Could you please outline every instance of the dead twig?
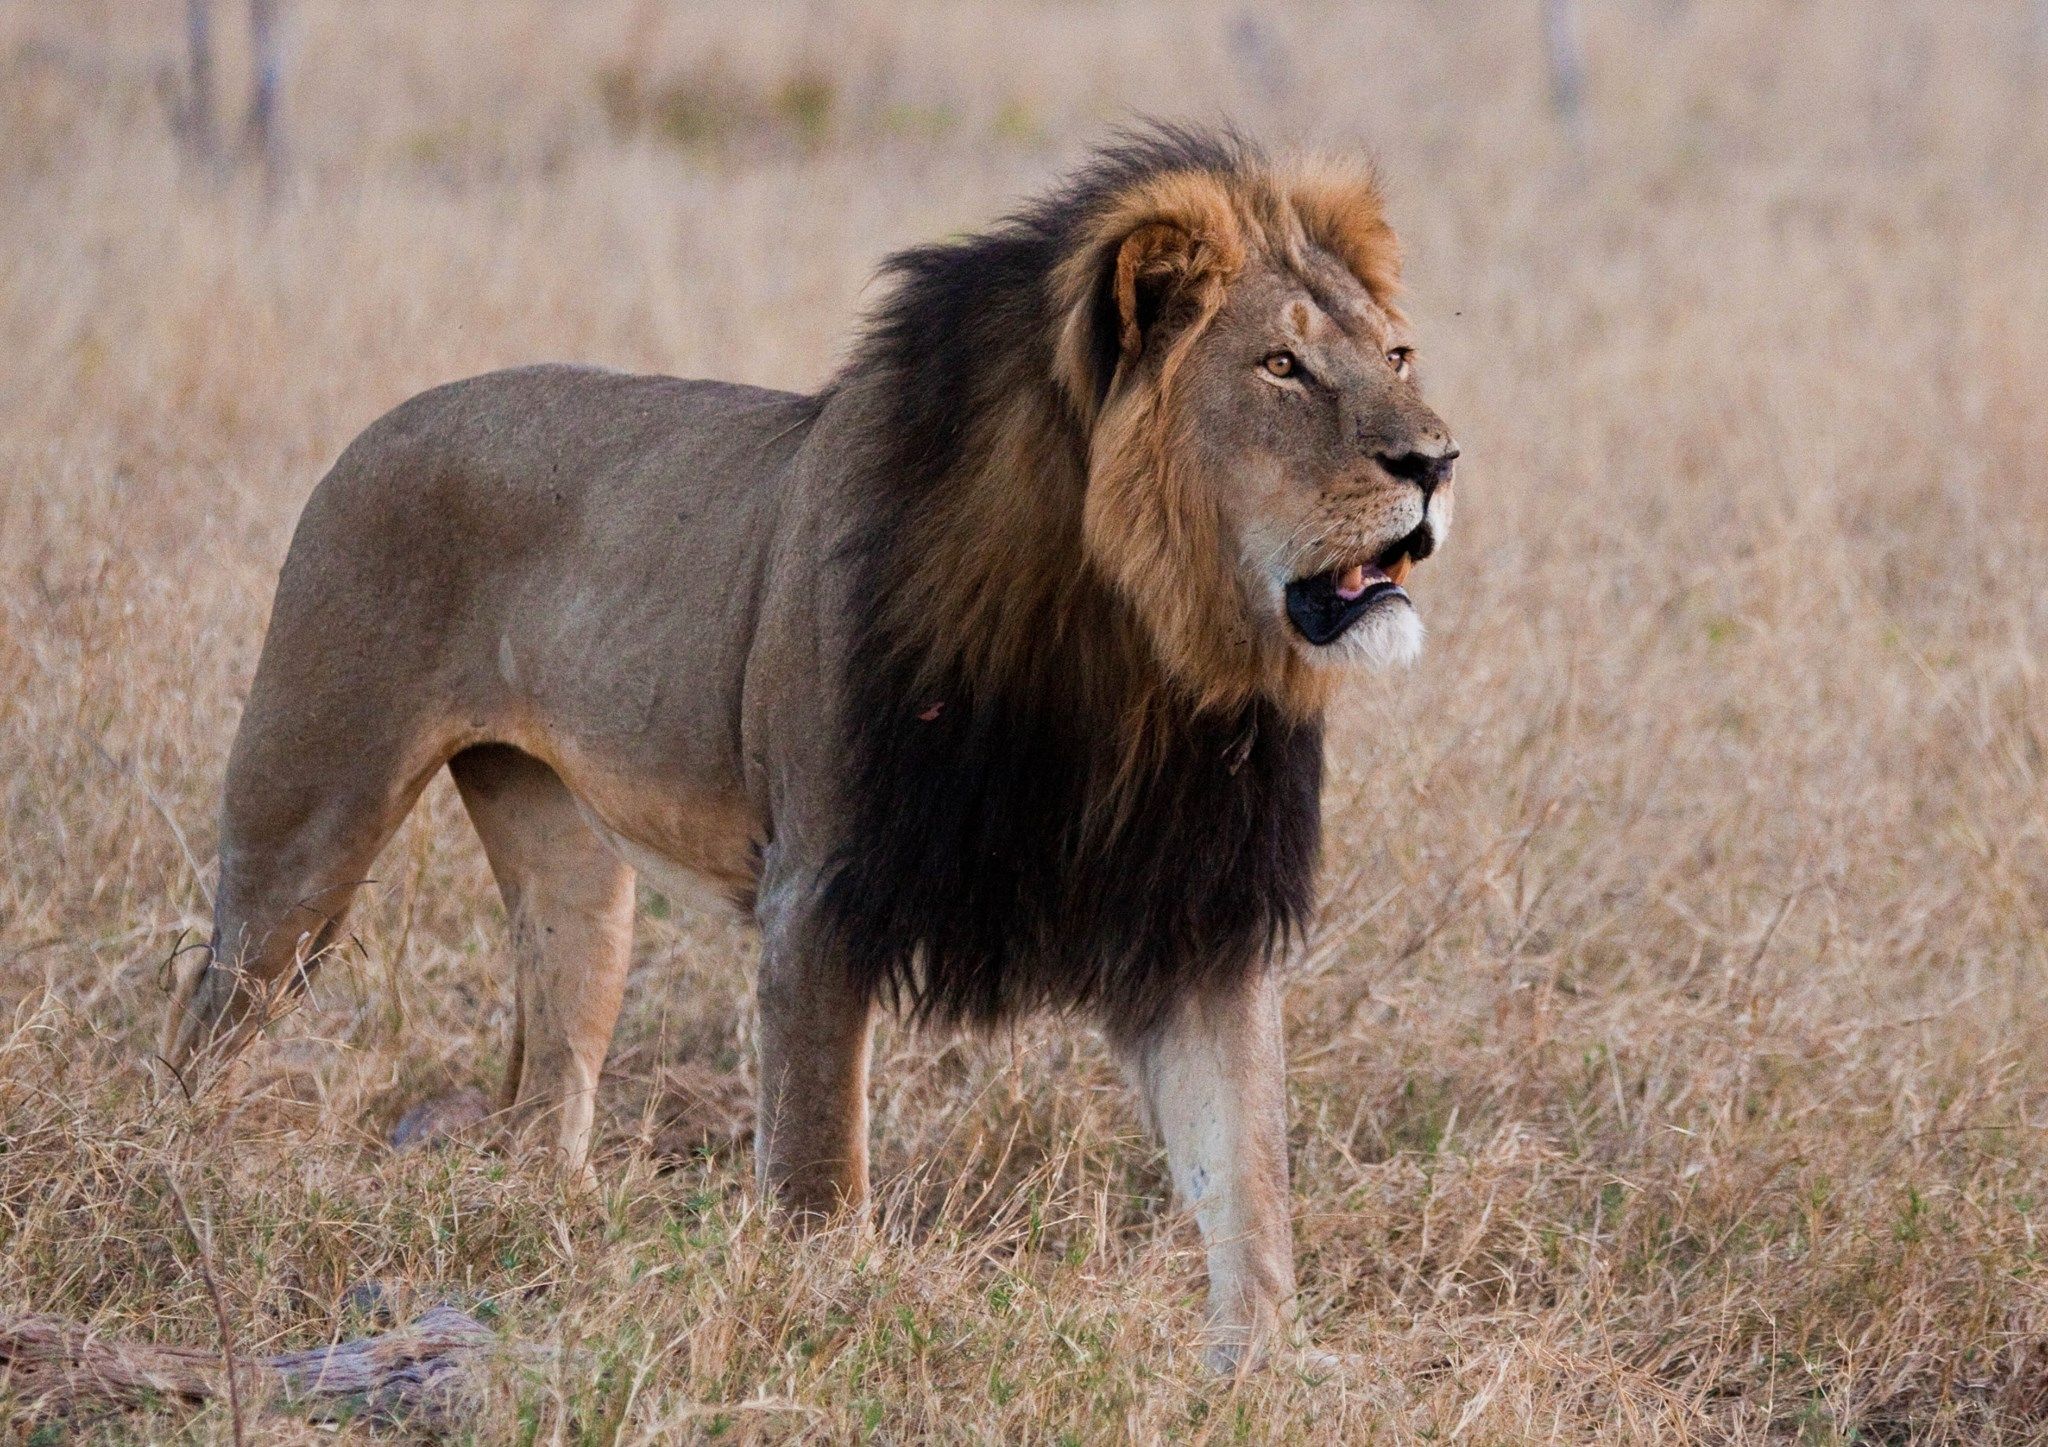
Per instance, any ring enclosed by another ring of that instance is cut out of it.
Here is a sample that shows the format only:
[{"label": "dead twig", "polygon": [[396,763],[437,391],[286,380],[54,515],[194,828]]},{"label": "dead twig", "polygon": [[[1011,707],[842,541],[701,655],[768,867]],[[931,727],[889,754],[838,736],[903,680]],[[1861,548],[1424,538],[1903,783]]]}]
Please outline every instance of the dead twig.
[{"label": "dead twig", "polygon": [[454,1424],[473,1410],[480,1392],[479,1369],[497,1338],[470,1315],[446,1305],[429,1309],[409,1328],[309,1350],[258,1358],[238,1358],[227,1352],[120,1341],[56,1317],[0,1313],[0,1384],[44,1415],[59,1417],[96,1407],[130,1407],[161,1398],[197,1404],[227,1396],[239,1441],[244,1431],[237,1378],[254,1389],[248,1405],[288,1404],[315,1420],[337,1420],[366,1415],[386,1423],[401,1420],[429,1430]]},{"label": "dead twig", "polygon": [[224,1298],[211,1267],[210,1241],[200,1231],[174,1175],[165,1171],[166,1184],[183,1223],[194,1244],[200,1274],[210,1294],[220,1335],[221,1355],[226,1376],[226,1390],[230,1408],[235,1447],[245,1447],[246,1433],[230,1324]]}]

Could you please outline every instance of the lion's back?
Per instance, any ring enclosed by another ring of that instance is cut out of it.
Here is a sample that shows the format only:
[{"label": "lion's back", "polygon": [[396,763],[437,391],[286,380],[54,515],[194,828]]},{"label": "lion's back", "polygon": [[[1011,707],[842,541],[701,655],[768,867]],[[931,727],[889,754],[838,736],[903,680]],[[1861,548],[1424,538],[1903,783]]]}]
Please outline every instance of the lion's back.
[{"label": "lion's back", "polygon": [[636,500],[652,505],[744,507],[780,480],[783,452],[770,445],[778,435],[800,430],[812,402],[797,394],[730,383],[618,372],[596,367],[548,364],[488,373],[436,387],[409,399],[370,425],[344,452],[307,511],[329,490],[364,523],[365,508],[410,533],[424,523],[423,509],[497,546],[518,544],[537,531],[559,538],[563,527],[600,520],[591,511],[637,513]]},{"label": "lion's back", "polygon": [[[373,422],[343,453],[306,502],[279,579],[262,669],[283,669],[287,691],[358,688],[399,676],[461,676],[492,689],[502,650],[524,651],[565,678],[581,673],[592,656],[623,659],[636,649],[669,648],[700,672],[721,677],[736,668],[746,640],[731,628],[697,628],[697,638],[673,637],[693,620],[723,620],[748,593],[768,544],[812,404],[794,393],[582,367],[538,366],[486,374],[425,391]],[[326,658],[318,671],[269,660]]]},{"label": "lion's back", "polygon": [[771,515],[795,442],[814,407],[809,397],[769,389],[568,365],[538,365],[483,374],[423,391],[373,422],[348,446],[309,498],[298,525],[285,573],[369,567],[404,586],[453,589],[478,568],[495,573],[522,557],[571,557],[592,548],[614,557],[648,546],[665,546],[672,555],[725,555]]}]

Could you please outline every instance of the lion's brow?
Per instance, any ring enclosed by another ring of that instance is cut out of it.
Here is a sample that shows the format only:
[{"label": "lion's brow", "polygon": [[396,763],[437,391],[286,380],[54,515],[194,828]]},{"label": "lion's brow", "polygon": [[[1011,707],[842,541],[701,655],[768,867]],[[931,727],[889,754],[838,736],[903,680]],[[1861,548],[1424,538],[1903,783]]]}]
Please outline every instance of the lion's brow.
[{"label": "lion's brow", "polygon": [[1311,278],[1304,278],[1302,282],[1319,309],[1337,331],[1354,342],[1376,348],[1392,334],[1392,320],[1361,284],[1353,295]]}]

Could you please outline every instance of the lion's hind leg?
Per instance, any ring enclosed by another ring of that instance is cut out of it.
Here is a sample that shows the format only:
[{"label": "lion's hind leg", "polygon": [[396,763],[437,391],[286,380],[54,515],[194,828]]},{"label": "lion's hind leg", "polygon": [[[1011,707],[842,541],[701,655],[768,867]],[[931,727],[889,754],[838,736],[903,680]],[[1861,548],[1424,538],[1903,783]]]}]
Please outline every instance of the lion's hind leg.
[{"label": "lion's hind leg", "polygon": [[259,689],[236,740],[225,795],[213,934],[209,946],[178,959],[162,1056],[191,1090],[221,1068],[308,983],[312,970],[337,939],[341,922],[381,851],[445,756],[430,737],[388,728],[380,732],[357,728],[353,718],[329,719],[314,711],[318,731],[295,719],[289,727],[266,714]]},{"label": "lion's hind leg", "polygon": [[572,793],[548,764],[506,745],[481,745],[456,755],[449,767],[483,845],[506,908],[515,973],[516,1023],[503,1103],[544,1131],[563,1164],[576,1170],[585,1164],[594,1118],[594,1095],[618,1014],[630,957],[635,872],[609,849],[585,820]]}]

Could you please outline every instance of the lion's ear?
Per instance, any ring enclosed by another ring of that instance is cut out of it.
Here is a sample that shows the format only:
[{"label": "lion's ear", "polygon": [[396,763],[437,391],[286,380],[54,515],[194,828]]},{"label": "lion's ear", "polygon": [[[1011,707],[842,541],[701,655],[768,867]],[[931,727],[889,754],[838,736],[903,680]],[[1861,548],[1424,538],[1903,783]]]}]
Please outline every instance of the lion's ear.
[{"label": "lion's ear", "polygon": [[1107,199],[1054,272],[1055,293],[1062,316],[1056,358],[1061,383],[1077,413],[1088,423],[1106,399],[1118,372],[1179,332],[1182,324],[1218,302],[1222,288],[1243,264],[1246,244],[1226,186],[1218,177],[1199,171],[1180,171],[1148,179]]},{"label": "lion's ear", "polygon": [[1148,339],[1153,337],[1176,297],[1198,272],[1200,244],[1197,238],[1170,223],[1150,223],[1129,234],[1117,250],[1111,284],[1116,316],[1117,361],[1128,364],[1142,356]]}]

